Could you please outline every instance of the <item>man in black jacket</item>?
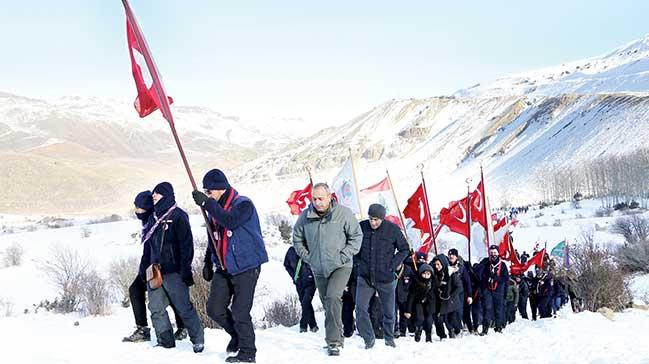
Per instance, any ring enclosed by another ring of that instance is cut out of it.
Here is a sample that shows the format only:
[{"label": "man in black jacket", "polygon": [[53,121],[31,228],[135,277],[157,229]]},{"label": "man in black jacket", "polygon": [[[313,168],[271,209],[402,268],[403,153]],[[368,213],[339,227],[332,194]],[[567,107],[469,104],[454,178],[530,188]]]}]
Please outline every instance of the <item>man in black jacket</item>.
[{"label": "man in black jacket", "polygon": [[469,332],[473,332],[473,323],[471,319],[471,306],[473,302],[473,291],[471,281],[470,273],[468,269],[470,269],[470,263],[468,266],[459,255],[457,249],[453,248],[448,251],[449,267],[457,267],[462,283],[463,292],[462,313],[462,320],[466,325]]},{"label": "man in black jacket", "polygon": [[284,266],[296,288],[301,306],[301,318],[299,324],[301,333],[307,332],[308,328],[313,332],[317,332],[319,329],[316,322],[312,302],[316,290],[315,281],[311,270],[308,264],[301,259],[297,254],[294,247],[292,245],[286,253],[284,261]]},{"label": "man in black jacket", "polygon": [[381,204],[371,204],[368,213],[369,219],[360,223],[363,236],[361,248],[357,256],[358,262],[358,275],[356,291],[356,316],[358,329],[365,342],[366,349],[373,348],[375,341],[375,334],[372,328],[368,310],[371,298],[377,293],[380,300],[383,314],[383,332],[386,346],[396,347],[394,340],[396,274],[397,268],[408,254],[409,247],[399,227],[385,219],[386,211]]},{"label": "man in black jacket", "polygon": [[495,332],[501,332],[505,325],[505,294],[509,278],[509,272],[507,267],[502,260],[500,260],[498,246],[492,245],[489,249],[489,258],[485,258],[481,263],[480,273],[482,289],[483,309],[483,325],[481,335],[486,335],[492,322],[495,323]]},{"label": "man in black jacket", "polygon": [[530,292],[528,280],[526,278],[518,274],[515,278],[519,285],[519,294],[518,309],[519,313],[523,319],[528,319],[527,310],[527,304]]},{"label": "man in black jacket", "polygon": [[146,276],[145,270],[152,264],[158,264],[163,280],[162,286],[153,288],[148,284],[149,306],[151,318],[157,337],[158,345],[167,348],[175,347],[175,341],[170,321],[166,309],[170,303],[174,305],[185,323],[192,343],[194,352],[202,352],[204,348],[204,336],[203,327],[196,311],[189,298],[189,287],[194,284],[191,267],[194,251],[192,234],[187,213],[177,206],[172,185],[167,182],[162,182],[154,188],[152,196],[154,204],[154,223],[145,236],[144,241],[144,252],[141,263],[141,275]]}]

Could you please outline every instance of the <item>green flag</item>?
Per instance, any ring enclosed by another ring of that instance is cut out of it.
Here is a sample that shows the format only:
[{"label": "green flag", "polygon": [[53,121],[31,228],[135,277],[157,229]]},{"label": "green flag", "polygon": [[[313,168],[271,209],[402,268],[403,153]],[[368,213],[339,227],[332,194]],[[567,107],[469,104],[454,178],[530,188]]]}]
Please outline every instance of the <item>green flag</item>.
[{"label": "green flag", "polygon": [[565,247],[566,243],[565,240],[560,242],[553,248],[552,249],[550,253],[553,257],[554,256],[561,258],[564,258],[566,248]]}]

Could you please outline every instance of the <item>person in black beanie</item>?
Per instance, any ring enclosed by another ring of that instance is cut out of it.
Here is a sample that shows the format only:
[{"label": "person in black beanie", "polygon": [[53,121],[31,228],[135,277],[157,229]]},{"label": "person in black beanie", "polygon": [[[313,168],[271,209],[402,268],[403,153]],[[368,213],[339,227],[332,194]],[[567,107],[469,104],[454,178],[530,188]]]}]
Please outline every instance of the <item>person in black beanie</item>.
[{"label": "person in black beanie", "polygon": [[[122,342],[135,342],[150,341],[150,328],[148,328],[145,295],[147,290],[146,277],[138,273],[133,282],[129,287],[129,296],[136,324],[136,330],[129,336],[123,338]],[[142,241],[153,224],[153,200],[151,195],[151,191],[147,190],[139,193],[135,198],[134,203],[135,208],[134,211],[137,218],[141,221],[142,225],[141,239]],[[187,331],[180,315],[173,304],[172,305],[177,329],[174,335],[175,340],[179,341],[187,338]],[[147,267],[140,267],[140,271],[144,271]],[[143,264],[141,259],[140,266]]]},{"label": "person in black beanie", "polygon": [[225,351],[229,353],[239,352],[236,356],[227,357],[225,361],[230,363],[243,362],[255,362],[256,352],[254,328],[250,313],[253,304],[254,294],[262,263],[269,262],[262,235],[257,211],[251,200],[247,197],[239,195],[237,191],[231,187],[224,173],[218,169],[211,169],[203,178],[204,193],[196,190],[192,193],[196,204],[207,210],[214,236],[209,241],[204,261],[203,278],[212,282],[207,304],[207,314],[222,327],[231,337]]},{"label": "person in black beanie", "polygon": [[176,205],[174,192],[171,184],[167,182],[162,182],[155,187],[152,194],[154,206],[153,224],[143,239],[144,249],[140,274],[145,277],[145,272],[153,263],[158,265],[162,278],[162,286],[154,288],[148,283],[149,307],[151,318],[157,337],[158,345],[167,348],[175,347],[175,342],[166,308],[170,303],[175,306],[187,328],[195,354],[204,351],[204,330],[197,313],[189,297],[189,287],[194,284],[191,266],[194,252],[193,238],[187,213]]},{"label": "person in black beanie", "polygon": [[369,219],[362,221],[360,225],[363,235],[360,251],[355,257],[358,261],[358,274],[356,292],[356,317],[358,330],[365,342],[365,348],[369,349],[374,346],[376,337],[372,328],[369,311],[371,299],[377,294],[381,304],[382,314],[383,333],[386,346],[396,347],[394,339],[395,305],[395,294],[397,282],[397,268],[409,254],[409,246],[398,226],[385,219],[386,213],[385,207],[379,204],[371,204],[368,213]]}]

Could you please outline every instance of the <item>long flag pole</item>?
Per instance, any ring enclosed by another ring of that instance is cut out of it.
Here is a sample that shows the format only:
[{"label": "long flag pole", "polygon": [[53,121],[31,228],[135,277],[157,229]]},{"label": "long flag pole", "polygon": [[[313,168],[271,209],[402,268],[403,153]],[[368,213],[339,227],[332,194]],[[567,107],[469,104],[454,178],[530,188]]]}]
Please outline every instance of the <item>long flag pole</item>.
[{"label": "long flag pole", "polygon": [[471,261],[471,236],[472,238],[471,229],[472,225],[471,208],[471,203],[470,184],[470,180],[467,180],[467,233],[468,233],[467,237],[467,241],[468,257],[470,263]]},{"label": "long flag pole", "polygon": [[[159,101],[160,110],[163,116],[168,122],[173,136],[184,166],[191,183],[193,190],[197,190],[197,186],[189,165],[181,143],[176,131],[172,113],[170,109],[167,96],[163,85],[160,79],[158,71],[148,46],[133,12],[127,0],[122,0],[126,15],[133,28],[133,33],[140,49],[142,50],[145,61],[153,82],[152,83]],[[223,262],[214,240],[214,235],[212,227],[205,211],[202,207],[201,211],[209,233],[210,240],[214,244],[217,257],[222,267]]]},{"label": "long flag pole", "polygon": [[481,180],[483,188],[483,204],[484,216],[487,226],[486,225],[487,245],[487,249],[490,245],[498,243],[493,241],[494,239],[494,235],[493,226],[489,215],[490,211],[490,204],[488,203],[487,192],[484,177],[483,168],[481,164],[480,168],[481,174]]},{"label": "long flag pole", "polygon": [[420,173],[422,181],[422,185],[424,194],[424,207],[426,211],[428,218],[429,227],[431,232],[432,238],[433,247],[436,255],[438,255],[436,240],[436,234],[432,220],[432,216],[431,215],[428,201],[428,197],[423,170],[424,166],[425,165],[421,164]]},{"label": "long flag pole", "polygon": [[357,180],[355,164],[354,159],[352,153],[351,147],[347,150],[349,151],[349,155],[352,167],[352,174],[354,179],[355,191],[356,193],[358,206],[361,219],[362,221],[364,218],[364,216],[360,198],[359,186]]}]

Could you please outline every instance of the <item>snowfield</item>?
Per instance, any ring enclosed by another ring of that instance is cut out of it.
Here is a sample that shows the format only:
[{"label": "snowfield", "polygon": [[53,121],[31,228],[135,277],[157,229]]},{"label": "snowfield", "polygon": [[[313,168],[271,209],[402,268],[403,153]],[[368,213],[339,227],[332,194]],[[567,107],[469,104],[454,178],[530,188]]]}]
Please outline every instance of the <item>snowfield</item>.
[{"label": "snowfield", "polygon": [[[83,226],[87,220],[76,220],[73,226],[56,229],[16,229],[15,233],[0,233],[0,252],[13,244],[20,244],[25,251],[22,265],[18,267],[4,267],[0,269],[0,333],[3,363],[188,363],[219,363],[226,357],[225,350],[229,337],[221,330],[206,329],[206,350],[200,354],[193,354],[189,340],[179,342],[176,348],[170,350],[152,347],[154,343],[122,343],[121,339],[132,332],[134,325],[131,308],[120,307],[116,293],[111,316],[85,317],[78,313],[54,314],[41,309],[35,314],[33,305],[45,299],[55,299],[56,291],[39,267],[46,261],[54,246],[68,246],[94,262],[100,273],[105,275],[110,262],[120,258],[141,255],[141,245],[132,235],[140,230],[139,221],[131,220]],[[379,341],[374,349],[365,351],[362,339],[358,335],[347,340],[339,358],[328,358],[324,351],[324,318],[322,312],[315,312],[321,329],[318,333],[299,334],[297,327],[257,329],[257,363],[293,363],[297,361],[313,363],[388,363],[446,359],[458,362],[485,363],[649,363],[649,312],[632,308],[616,315],[612,322],[599,313],[585,312],[574,315],[568,307],[562,310],[556,319],[547,319],[534,322],[518,319],[501,334],[492,333],[486,337],[463,334],[461,338],[439,342],[436,336],[432,344],[416,343],[412,337],[397,339],[397,349],[387,348]],[[595,236],[598,243],[619,243],[622,239],[604,229],[617,217],[594,217],[600,201],[583,201],[581,209],[575,210],[568,203],[539,210],[534,208],[519,216],[520,223],[514,234],[514,243],[520,252],[531,249],[537,241],[550,249],[561,240],[567,239],[570,244],[579,243],[580,231],[598,226]],[[281,263],[288,245],[283,244],[275,227],[262,223],[270,258],[262,268],[258,289],[262,294],[255,301],[252,320],[259,322],[263,317],[264,305],[295,291]],[[630,284],[638,303],[649,296],[649,276],[636,276]],[[5,226],[25,226],[26,217],[10,216],[0,220]],[[197,236],[203,233],[201,216],[191,216],[193,230]],[[320,305],[317,295],[314,301],[317,311]]]}]

